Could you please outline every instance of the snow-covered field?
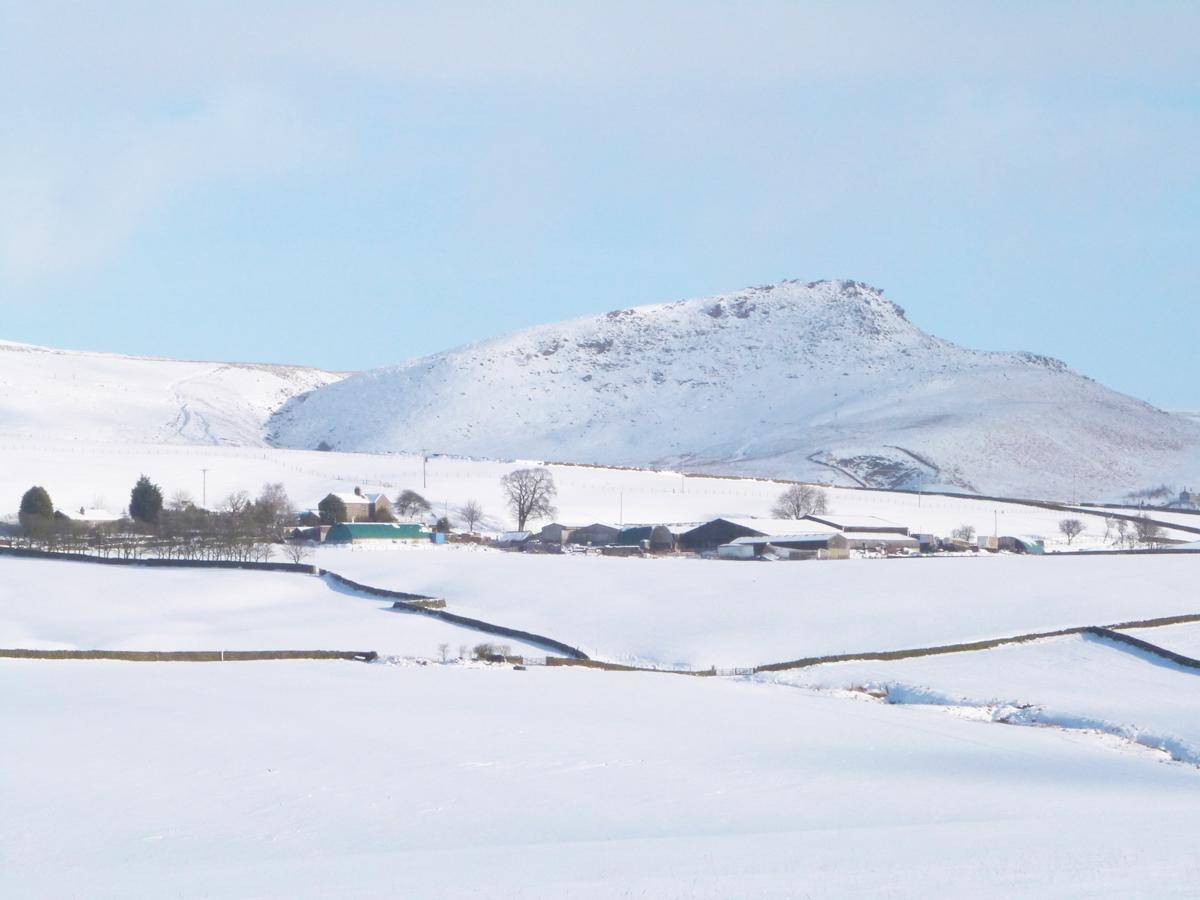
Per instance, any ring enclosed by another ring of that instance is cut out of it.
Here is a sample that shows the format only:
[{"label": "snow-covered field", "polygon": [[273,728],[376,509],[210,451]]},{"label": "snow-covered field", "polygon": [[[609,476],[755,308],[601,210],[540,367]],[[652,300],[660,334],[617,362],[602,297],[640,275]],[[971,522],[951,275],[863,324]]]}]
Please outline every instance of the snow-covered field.
[{"label": "snow-covered field", "polygon": [[[479,500],[485,511],[485,526],[498,531],[515,527],[503,501],[499,478],[508,472],[537,461],[510,462],[433,457],[423,466],[418,456],[280,450],[276,449],[62,441],[0,437],[0,515],[15,514],[22,493],[32,484],[45,485],[58,508],[70,514],[81,508],[98,508],[118,513],[127,505],[132,485],[143,472],[162,487],[167,496],[185,490],[199,503],[206,497],[211,507],[237,489],[255,494],[265,482],[282,482],[297,505],[314,506],[327,492],[361,487],[395,494],[410,487],[430,498],[436,512],[456,518],[456,509],[469,499]],[[557,489],[558,522],[576,523],[700,522],[717,516],[766,517],[785,485],[767,480],[681,476],[678,472],[551,465]],[[877,516],[908,526],[912,531],[947,535],[959,525],[972,525],[980,535],[1007,534],[1044,537],[1050,549],[1068,549],[1057,527],[1061,519],[1076,516],[1085,522],[1085,532],[1074,540],[1073,549],[1103,546],[1105,521],[1100,513],[1071,513],[973,498],[828,488],[830,513],[846,516]],[[1200,538],[1180,531],[1179,539]]]},{"label": "snow-covered field", "polygon": [[0,745],[0,857],[6,894],[28,897],[345,897],[350,896],[572,898],[1192,896],[1199,876],[1194,767],[1158,763],[1154,754],[1101,738],[1053,729],[1006,728],[924,710],[855,702],[774,685],[645,674],[320,663],[164,664],[4,661],[0,663],[0,720],[10,724]]},{"label": "snow-covered field", "polygon": [[[886,694],[888,702],[956,707],[979,712],[997,721],[1015,724],[1048,724],[1099,731],[1165,751],[1173,758],[1200,766],[1200,670],[1182,667],[1127,645],[1090,635],[1061,637],[979,651],[890,661],[859,661],[836,663],[757,676],[778,683],[829,689],[865,689]],[[1144,640],[1153,640],[1147,628],[1133,633]]]},{"label": "snow-covered field", "polygon": [[1124,631],[1132,637],[1148,642],[1188,657],[1200,659],[1200,622],[1195,623],[1186,623],[1150,628],[1127,629]]},{"label": "snow-covered field", "polygon": [[0,431],[6,438],[22,436],[42,440],[62,440],[262,445],[265,421],[287,399],[339,379],[340,375],[306,367],[248,363],[193,362],[52,349],[0,340]]},{"label": "snow-covered field", "polygon": [[1197,612],[1196,574],[1200,567],[1195,556],[1020,557],[1006,556],[778,563],[721,561],[680,558],[646,559],[518,554],[472,547],[388,545],[320,549],[317,563],[357,581],[445,598],[449,611],[498,622],[562,640],[597,658],[629,663],[696,668],[750,666],[819,655],[911,648]]},{"label": "snow-covered field", "polygon": [[[0,648],[138,650],[341,650],[435,658],[440,644],[447,643],[456,657],[460,647],[497,639],[420,615],[392,612],[390,601],[345,592],[316,577],[261,571],[141,568],[0,557]],[[546,653],[505,639],[515,652]]]}]

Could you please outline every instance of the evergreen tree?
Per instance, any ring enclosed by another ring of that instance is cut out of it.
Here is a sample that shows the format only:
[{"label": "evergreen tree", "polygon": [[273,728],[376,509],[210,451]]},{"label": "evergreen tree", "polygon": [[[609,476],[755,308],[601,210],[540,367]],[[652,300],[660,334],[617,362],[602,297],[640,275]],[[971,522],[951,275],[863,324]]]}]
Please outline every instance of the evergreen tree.
[{"label": "evergreen tree", "polygon": [[48,522],[54,518],[54,506],[48,493],[42,486],[33,486],[23,494],[19,510],[19,520],[24,528],[29,529],[32,524],[37,523]]},{"label": "evergreen tree", "polygon": [[158,522],[163,508],[163,495],[159,486],[151,482],[148,477],[143,474],[138,480],[131,492],[129,512],[132,519],[145,523],[154,524]]},{"label": "evergreen tree", "polygon": [[331,493],[321,500],[318,506],[318,510],[321,523],[325,525],[333,525],[347,520],[348,514],[345,504],[340,498]]}]

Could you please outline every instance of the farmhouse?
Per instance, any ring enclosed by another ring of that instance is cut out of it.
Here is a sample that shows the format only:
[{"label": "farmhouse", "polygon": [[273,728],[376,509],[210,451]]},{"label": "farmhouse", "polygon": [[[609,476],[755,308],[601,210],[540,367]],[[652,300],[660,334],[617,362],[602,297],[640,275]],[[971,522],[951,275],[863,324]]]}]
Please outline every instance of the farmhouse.
[{"label": "farmhouse", "polygon": [[332,494],[343,502],[346,508],[348,522],[370,522],[375,521],[381,517],[387,518],[392,515],[392,505],[388,497],[381,493],[364,493],[361,489],[356,487],[353,493],[340,492]]}]

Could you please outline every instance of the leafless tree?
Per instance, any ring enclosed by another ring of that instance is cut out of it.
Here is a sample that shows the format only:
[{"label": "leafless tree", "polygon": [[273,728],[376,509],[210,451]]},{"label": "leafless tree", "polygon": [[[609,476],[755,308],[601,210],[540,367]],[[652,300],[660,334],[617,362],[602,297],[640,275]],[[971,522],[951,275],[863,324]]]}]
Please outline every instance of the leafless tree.
[{"label": "leafless tree", "polygon": [[442,643],[438,645],[438,650],[440,657],[442,663],[446,663],[448,660],[449,643]]},{"label": "leafless tree", "polygon": [[466,526],[467,532],[473,532],[483,516],[483,510],[481,504],[477,501],[473,499],[468,499],[465,504],[458,508],[457,513],[459,517]]},{"label": "leafless tree", "polygon": [[1066,518],[1061,520],[1058,524],[1059,531],[1065,536],[1070,546],[1075,538],[1084,531],[1084,522],[1076,518]]},{"label": "leafless tree", "polygon": [[253,515],[257,523],[272,540],[282,541],[287,530],[292,524],[295,515],[293,505],[282,483],[266,483],[263,487],[258,498],[253,505]]},{"label": "leafless tree", "polygon": [[291,563],[298,564],[304,563],[311,558],[313,551],[312,545],[304,541],[288,541],[283,544],[283,551],[284,555]]},{"label": "leafless tree", "polygon": [[413,490],[405,489],[398,494],[394,505],[395,515],[401,519],[411,519],[427,514],[431,511],[431,505],[423,496]]},{"label": "leafless tree", "polygon": [[809,485],[798,484],[788,487],[780,496],[772,509],[773,515],[781,519],[801,519],[808,515],[824,513],[828,508],[828,499],[825,490]]},{"label": "leafless tree", "polygon": [[252,503],[249,494],[244,490],[238,490],[229,494],[222,500],[218,506],[219,511],[235,516],[239,516],[246,512]]},{"label": "leafless tree", "polygon": [[167,509],[176,512],[184,510],[194,506],[194,500],[191,494],[185,490],[176,490],[171,496],[167,504]]},{"label": "leafless tree", "polygon": [[501,481],[507,500],[509,508],[516,520],[518,531],[523,531],[528,519],[554,516],[555,509],[552,504],[556,491],[552,475],[546,468],[530,468],[516,470],[502,477]]},{"label": "leafless tree", "polygon": [[1134,534],[1137,542],[1147,547],[1157,547],[1162,540],[1162,530],[1160,526],[1144,515],[1137,518],[1133,524]]},{"label": "leafless tree", "polygon": [[972,540],[976,534],[976,530],[974,526],[967,524],[963,524],[956,528],[952,532],[952,537],[957,540],[968,541]]}]

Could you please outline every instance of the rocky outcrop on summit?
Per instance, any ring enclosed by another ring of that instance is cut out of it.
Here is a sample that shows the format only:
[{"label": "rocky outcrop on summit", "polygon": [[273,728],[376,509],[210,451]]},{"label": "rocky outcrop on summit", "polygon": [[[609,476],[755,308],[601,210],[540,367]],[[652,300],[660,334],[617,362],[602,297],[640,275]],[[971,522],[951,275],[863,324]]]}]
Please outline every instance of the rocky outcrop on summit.
[{"label": "rocky outcrop on summit", "polygon": [[339,449],[369,451],[431,450],[456,454],[675,467],[812,479],[890,487],[921,487],[1059,497],[1078,491],[1098,499],[1173,478],[1199,480],[1200,430],[1196,424],[1100,386],[1058,361],[1031,354],[967,350],[922,332],[878,289],[853,281],[787,282],[721,296],[641,307],[529,330],[351,377],[290,400],[270,421],[271,440],[282,446],[311,448],[323,441]]}]

